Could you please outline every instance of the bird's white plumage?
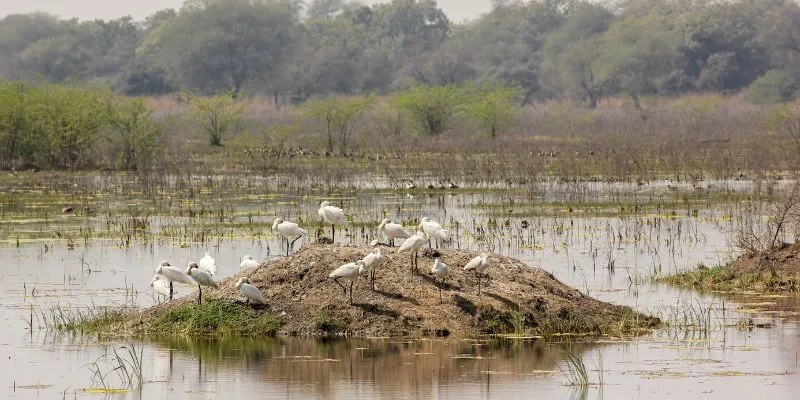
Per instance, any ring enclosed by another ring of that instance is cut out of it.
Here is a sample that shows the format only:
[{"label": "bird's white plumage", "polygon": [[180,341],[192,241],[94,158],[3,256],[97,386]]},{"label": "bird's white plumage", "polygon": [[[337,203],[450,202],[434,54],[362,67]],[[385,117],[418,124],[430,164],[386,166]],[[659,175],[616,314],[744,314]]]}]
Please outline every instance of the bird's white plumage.
[{"label": "bird's white plumage", "polygon": [[435,239],[444,240],[448,240],[450,235],[448,231],[441,226],[438,222],[432,220],[428,217],[423,217],[418,227],[418,229],[426,233],[430,238]]},{"label": "bird's white plumage", "polygon": [[329,274],[329,278],[333,278],[354,279],[360,274],[364,266],[363,260],[358,260],[358,261],[345,264],[337,268]]},{"label": "bird's white plumage", "polygon": [[464,271],[474,271],[478,273],[483,273],[490,265],[488,258],[488,254],[483,253],[475,257],[466,264],[463,268]]},{"label": "bird's white plumage", "polygon": [[391,239],[406,239],[413,235],[404,229],[401,224],[393,223],[388,219],[384,219],[378,227],[378,231],[383,234],[387,237]]},{"label": "bird's white plumage", "polygon": [[333,206],[332,207],[328,201],[323,201],[319,207],[318,214],[324,221],[333,225],[345,225],[347,221],[344,211],[340,208]]},{"label": "bird's white plumage", "polygon": [[266,299],[257,287],[251,284],[248,278],[242,277],[237,281],[236,286],[240,293],[245,296],[248,300],[262,304],[266,304]]},{"label": "bird's white plumage", "polygon": [[449,267],[446,263],[441,262],[439,258],[436,258],[432,267],[431,272],[436,278],[443,278],[449,274]]},{"label": "bird's white plumage", "polygon": [[364,257],[362,260],[364,264],[364,269],[360,272],[363,273],[368,272],[381,266],[386,260],[386,256],[382,253],[381,249],[376,249],[376,250]]},{"label": "bird's white plumage", "polygon": [[243,257],[240,263],[240,268],[254,268],[259,266],[259,265],[258,261],[254,260],[252,256],[248,254],[244,256]]},{"label": "bird's white plumage", "polygon": [[214,281],[210,273],[200,269],[196,263],[191,262],[186,270],[186,275],[190,276],[198,285],[203,286],[207,286],[211,287],[218,288],[218,284]]},{"label": "bird's white plumage", "polygon": [[197,264],[200,270],[204,271],[211,275],[215,275],[217,272],[217,267],[214,259],[208,251],[203,258],[201,258]]},{"label": "bird's white plumage", "polygon": [[157,294],[164,296],[170,296],[169,281],[163,279],[161,275],[155,274],[151,280],[150,285]]},{"label": "bird's white plumage", "polygon": [[279,233],[278,234],[285,237],[289,237],[308,236],[307,231],[299,227],[297,223],[286,221],[280,218],[276,218],[271,228]]},{"label": "bird's white plumage", "polygon": [[158,267],[155,272],[169,282],[176,282],[185,284],[190,285],[194,285],[195,283],[188,275],[178,268],[169,265],[169,263],[162,261]]},{"label": "bird's white plumage", "polygon": [[417,232],[416,234],[406,239],[397,251],[398,253],[408,251],[416,251],[423,246],[428,243],[429,240],[424,232]]}]

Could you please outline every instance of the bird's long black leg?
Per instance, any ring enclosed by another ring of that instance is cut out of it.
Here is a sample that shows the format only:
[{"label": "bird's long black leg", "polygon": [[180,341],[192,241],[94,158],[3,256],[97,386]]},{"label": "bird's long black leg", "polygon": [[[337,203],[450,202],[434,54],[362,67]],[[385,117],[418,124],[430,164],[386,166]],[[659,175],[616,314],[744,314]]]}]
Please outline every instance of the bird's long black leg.
[{"label": "bird's long black leg", "polygon": [[335,278],[334,281],[342,288],[343,292],[343,298],[346,294],[346,287],[342,284],[339,282],[339,278]]},{"label": "bird's long black leg", "polygon": [[354,281],[355,280],[351,279],[350,284],[350,294],[349,301],[350,299],[350,304],[353,304],[352,295]]},{"label": "bird's long black leg", "polygon": [[202,303],[202,290],[200,285],[198,285],[198,305],[201,305]]},{"label": "bird's long black leg", "polygon": [[293,250],[294,243],[301,238],[302,238],[302,234],[301,236],[299,236],[291,242],[291,247]]},{"label": "bird's long black leg", "polygon": [[335,242],[335,225],[332,224],[332,239],[331,237],[332,242]]},{"label": "bird's long black leg", "polygon": [[169,284],[170,288],[170,292],[169,299],[172,300],[173,298],[173,283],[171,280]]}]

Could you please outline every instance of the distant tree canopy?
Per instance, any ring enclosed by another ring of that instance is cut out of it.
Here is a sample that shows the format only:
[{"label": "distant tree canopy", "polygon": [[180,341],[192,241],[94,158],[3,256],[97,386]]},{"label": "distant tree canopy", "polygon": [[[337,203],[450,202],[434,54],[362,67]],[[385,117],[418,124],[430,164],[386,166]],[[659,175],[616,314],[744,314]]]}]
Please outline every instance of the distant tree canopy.
[{"label": "distant tree canopy", "polygon": [[112,87],[120,93],[135,95],[156,95],[180,90],[212,93],[223,91],[267,94],[297,102],[333,94],[385,93],[418,85],[451,86],[473,80],[499,82],[522,89],[521,103],[539,99],[575,99],[594,107],[603,96],[673,95],[701,91],[730,92],[746,89],[760,78],[755,99],[794,99],[800,76],[800,7],[796,2],[780,0],[747,1],[741,0],[631,0],[596,2],[573,0],[494,1],[492,10],[474,21],[458,24],[451,22],[434,0],[395,0],[369,7],[352,0],[186,0],[179,10],[161,10],[139,22],[127,17],[106,21],[61,20],[44,13],[9,15],[0,21],[0,77],[16,80],[91,82]]}]

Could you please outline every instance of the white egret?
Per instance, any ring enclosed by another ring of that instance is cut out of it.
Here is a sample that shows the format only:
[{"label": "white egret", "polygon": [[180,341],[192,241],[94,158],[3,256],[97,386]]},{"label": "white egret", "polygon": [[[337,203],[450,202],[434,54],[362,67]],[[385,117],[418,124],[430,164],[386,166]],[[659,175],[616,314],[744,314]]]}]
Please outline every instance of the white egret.
[{"label": "white egret", "polygon": [[449,239],[450,233],[445,229],[437,222],[432,220],[428,217],[423,217],[418,227],[418,229],[426,233],[430,239],[437,239],[437,249],[438,247],[438,241],[441,240],[445,241]]},{"label": "white egret", "polygon": [[185,273],[189,276],[194,279],[197,284],[198,288],[198,304],[202,304],[202,286],[206,286],[216,288],[218,288],[218,284],[212,278],[211,274],[199,268],[198,264],[194,262],[190,262],[187,268]]},{"label": "white egret", "polygon": [[177,282],[189,285],[194,285],[195,283],[192,279],[181,270],[179,268],[171,266],[167,261],[161,261],[155,272],[169,282],[169,297],[172,301],[174,291],[173,288],[173,282]]},{"label": "white egret", "polygon": [[235,285],[242,295],[244,295],[247,300],[247,302],[252,301],[256,303],[265,304],[267,302],[265,298],[258,288],[250,283],[249,278],[245,277],[241,277]]},{"label": "white egret", "polygon": [[332,235],[331,240],[335,242],[335,225],[343,225],[347,224],[347,220],[343,210],[340,208],[333,206],[332,207],[328,201],[323,201],[320,206],[318,211],[318,215],[322,218],[324,222],[331,224],[332,228]]},{"label": "white egret", "polygon": [[364,266],[363,271],[360,272],[361,274],[369,272],[370,276],[371,291],[374,291],[375,270],[383,264],[387,260],[386,256],[382,253],[381,249],[376,249],[371,253],[366,256],[362,259]]},{"label": "white egret", "polygon": [[478,256],[477,256],[468,262],[463,268],[464,272],[473,271],[478,279],[478,295],[480,295],[481,280],[480,275],[489,268],[490,264],[488,258],[488,253],[482,253]]},{"label": "white egret", "polygon": [[150,285],[156,293],[166,297],[170,297],[170,293],[169,280],[163,279],[161,275],[155,274],[151,280]]},{"label": "white egret", "polygon": [[[307,237],[308,235],[307,231],[299,227],[297,223],[286,221],[279,217],[274,220],[272,227],[272,231],[277,231],[279,236],[283,237],[286,241],[286,256],[288,256],[291,249],[296,241],[303,237]],[[289,237],[295,237],[295,239],[289,242]]]},{"label": "white egret", "polygon": [[401,224],[393,223],[388,219],[383,219],[378,227],[378,231],[384,235],[389,239],[391,247],[394,246],[394,239],[406,239],[413,235],[404,229]]},{"label": "white egret", "polygon": [[352,294],[353,282],[359,275],[363,269],[364,265],[364,260],[358,260],[358,261],[345,264],[337,268],[329,274],[329,278],[333,278],[336,283],[343,288],[343,297],[345,296],[347,291],[345,286],[338,279],[350,279],[350,296],[349,300],[351,305],[353,303]]},{"label": "white egret", "polygon": [[441,279],[441,283],[437,282],[437,285],[439,289],[439,298],[441,304],[442,302],[442,298],[441,294],[442,286],[444,283],[445,278],[449,273],[449,267],[446,263],[441,262],[439,258],[436,258],[433,265],[431,269],[431,274],[433,274],[436,279]]},{"label": "white egret", "polygon": [[254,260],[252,256],[248,254],[244,256],[243,256],[242,260],[240,263],[240,269],[249,268],[254,268],[259,266],[260,265],[258,261]]},{"label": "white egret", "polygon": [[217,272],[217,267],[214,259],[208,251],[204,257],[199,260],[198,265],[199,269],[206,272],[211,275],[215,275]]},{"label": "white egret", "polygon": [[411,251],[412,273],[417,270],[417,258],[419,249],[429,242],[427,235],[423,232],[418,231],[416,234],[406,239],[400,247],[397,252],[400,253],[406,251]]}]

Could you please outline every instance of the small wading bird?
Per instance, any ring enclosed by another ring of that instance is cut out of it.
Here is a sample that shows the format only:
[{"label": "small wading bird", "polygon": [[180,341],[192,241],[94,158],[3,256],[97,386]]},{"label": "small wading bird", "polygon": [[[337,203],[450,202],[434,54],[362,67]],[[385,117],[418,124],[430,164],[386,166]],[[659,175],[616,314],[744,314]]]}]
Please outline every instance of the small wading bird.
[{"label": "small wading bird", "polygon": [[197,284],[198,288],[198,304],[202,304],[202,286],[206,286],[216,288],[218,288],[218,284],[214,281],[211,275],[207,272],[200,269],[197,263],[193,262],[190,262],[187,268],[185,273],[193,279],[194,279]]},{"label": "small wading bird", "polygon": [[404,242],[396,252],[399,253],[406,251],[411,251],[411,269],[412,273],[417,271],[417,258],[419,249],[429,242],[429,240],[424,232],[419,231],[415,234],[404,241]]},{"label": "small wading bird", "polygon": [[[288,256],[290,251],[293,247],[294,243],[302,237],[307,237],[307,231],[299,227],[297,223],[286,221],[279,217],[274,220],[272,227],[272,231],[277,231],[278,235],[284,238],[286,242],[286,256]],[[289,241],[289,237],[294,237],[295,240]]]},{"label": "small wading bird", "polygon": [[184,283],[182,284],[192,285],[196,284],[191,278],[178,268],[172,266],[166,261],[161,261],[155,272],[169,282],[169,299],[172,300],[174,291],[173,286],[173,282]]},{"label": "small wading bird", "polygon": [[480,295],[481,283],[481,275],[490,265],[488,258],[488,254],[482,253],[478,256],[477,256],[471,260],[463,267],[463,271],[468,272],[473,270],[478,280],[478,295]]},{"label": "small wading bird", "polygon": [[430,239],[437,241],[436,247],[438,248],[439,242],[440,240],[445,241],[449,239],[449,231],[443,229],[441,225],[437,222],[432,220],[428,217],[423,217],[418,227],[418,230],[425,232]]},{"label": "small wading bird", "polygon": [[449,268],[447,264],[441,262],[439,258],[436,258],[433,265],[431,270],[431,274],[434,275],[435,279],[441,279],[441,283],[437,282],[437,284],[439,291],[439,298],[441,304],[442,302],[442,286],[444,283],[445,278],[449,273]]},{"label": "small wading bird", "polygon": [[386,260],[386,256],[382,254],[381,249],[376,249],[371,253],[366,256],[362,259],[364,267],[360,272],[360,274],[368,273],[371,275],[369,276],[371,289],[373,291],[375,290],[374,286],[375,276],[375,270],[383,264]]},{"label": "small wading bird", "polygon": [[345,264],[337,268],[329,274],[329,278],[333,278],[336,283],[343,289],[343,298],[347,293],[346,287],[338,279],[350,279],[350,296],[349,300],[350,304],[353,304],[352,295],[353,282],[360,274],[364,266],[364,260],[358,260],[358,261]]},{"label": "small wading bird", "polygon": [[402,224],[393,223],[388,219],[383,219],[378,227],[378,231],[387,237],[391,246],[394,246],[394,239],[406,239],[413,235],[409,232],[404,230]]},{"label": "small wading bird", "polygon": [[240,277],[235,286],[239,291],[245,297],[248,304],[251,300],[255,303],[264,304],[267,302],[265,298],[258,288],[250,283],[249,278],[245,277]]},{"label": "small wading bird", "polygon": [[340,208],[333,206],[332,207],[328,201],[323,201],[320,206],[318,211],[318,215],[322,218],[324,222],[331,224],[332,230],[332,235],[331,240],[335,242],[335,225],[345,225],[347,221],[344,211]]},{"label": "small wading bird", "polygon": [[203,258],[201,258],[197,264],[200,270],[204,271],[211,275],[215,275],[217,272],[217,267],[214,259],[208,251]]},{"label": "small wading bird", "polygon": [[170,288],[169,281],[165,279],[160,275],[156,274],[151,280],[150,285],[153,289],[155,293],[166,297],[170,297]]},{"label": "small wading bird", "polygon": [[242,260],[240,263],[240,269],[249,268],[254,268],[259,266],[259,263],[253,259],[252,255],[246,254],[248,255],[243,256]]}]

